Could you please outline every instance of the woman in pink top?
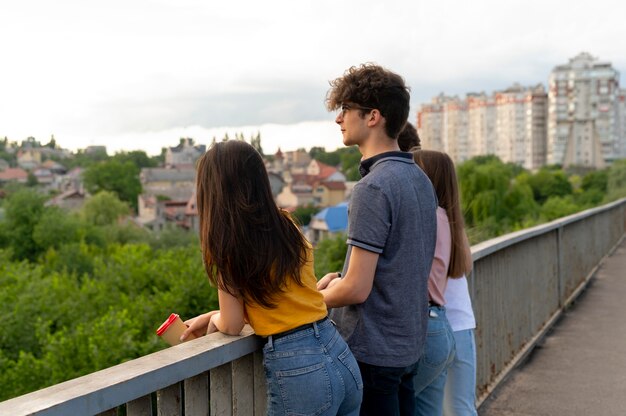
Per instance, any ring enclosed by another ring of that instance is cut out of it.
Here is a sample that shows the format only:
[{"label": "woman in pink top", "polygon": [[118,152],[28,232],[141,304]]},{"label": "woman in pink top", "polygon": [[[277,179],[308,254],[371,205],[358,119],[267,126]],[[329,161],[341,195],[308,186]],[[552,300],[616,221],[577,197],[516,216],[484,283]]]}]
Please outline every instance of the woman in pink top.
[{"label": "woman in pink top", "polygon": [[434,416],[443,414],[443,400],[447,369],[453,361],[455,352],[454,335],[445,314],[445,300],[444,295],[449,277],[460,277],[471,270],[471,256],[464,230],[464,222],[461,212],[457,180],[453,162],[447,154],[434,151],[418,150],[413,152],[415,161],[430,179],[437,195],[439,204],[437,211],[437,243],[428,283],[429,295],[429,318],[425,350],[419,362],[415,383],[417,415]]}]

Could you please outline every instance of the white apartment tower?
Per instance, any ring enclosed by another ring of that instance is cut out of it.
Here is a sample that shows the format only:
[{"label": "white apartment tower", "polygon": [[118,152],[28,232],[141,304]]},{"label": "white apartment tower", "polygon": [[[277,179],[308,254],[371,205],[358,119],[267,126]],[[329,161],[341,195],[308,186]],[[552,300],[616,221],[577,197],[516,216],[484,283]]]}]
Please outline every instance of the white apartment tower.
[{"label": "white apartment tower", "polygon": [[442,120],[442,141],[444,149],[455,162],[462,162],[470,158],[469,151],[469,144],[468,105],[467,101],[454,97],[453,99],[446,101],[443,105],[444,108]]},{"label": "white apartment tower", "polygon": [[543,86],[525,87],[515,85],[505,90],[497,92],[490,96],[483,93],[469,93],[465,99],[441,95],[432,99],[432,103],[423,105],[418,113],[417,125],[423,148],[444,151],[456,162],[462,162],[475,156],[493,154],[497,155],[502,161],[520,164],[528,169],[537,169],[545,164],[546,132],[546,117],[547,95]]},{"label": "white apartment tower", "polygon": [[421,105],[417,115],[417,122],[416,124],[422,148],[431,150],[442,151],[446,151],[443,142],[443,104],[452,98],[440,94],[439,96],[432,98],[431,103]]},{"label": "white apartment tower", "polygon": [[587,53],[581,53],[566,64],[555,67],[549,76],[547,162],[551,164],[577,165],[600,168],[618,158],[626,156],[623,152],[618,116],[619,74],[609,62],[602,62]]},{"label": "white apartment tower", "polygon": [[502,161],[515,163],[532,170],[537,169],[545,164],[546,122],[546,111],[547,95],[543,86],[539,84],[534,87],[523,87],[515,83],[512,87],[495,93],[496,111],[496,136],[495,153]]},{"label": "white apartment tower", "polygon": [[479,155],[495,154],[496,138],[496,110],[494,96],[488,96],[483,92],[479,93],[470,93],[467,95],[468,111],[468,150],[470,158]]}]

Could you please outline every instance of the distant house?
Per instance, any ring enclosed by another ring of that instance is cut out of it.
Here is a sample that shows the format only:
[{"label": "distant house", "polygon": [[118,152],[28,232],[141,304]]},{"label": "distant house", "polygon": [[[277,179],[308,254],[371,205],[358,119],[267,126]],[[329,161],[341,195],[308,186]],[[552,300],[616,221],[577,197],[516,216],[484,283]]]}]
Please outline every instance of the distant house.
[{"label": "distant house", "polygon": [[44,168],[37,168],[32,171],[33,175],[37,178],[37,182],[40,184],[50,184],[52,183],[54,179],[54,175],[51,170]]},{"label": "distant house", "polygon": [[192,167],[181,167],[179,168],[142,168],[140,175],[140,179],[144,193],[155,195],[162,195],[170,197],[177,197],[186,194],[190,195],[193,190],[195,182],[195,169]]},{"label": "distant house", "polygon": [[283,189],[285,185],[285,181],[283,180],[282,176],[276,173],[272,172],[268,172],[268,177],[273,197],[276,199],[276,197],[280,194]]},{"label": "distant house", "polygon": [[63,175],[68,172],[66,171],[68,170],[64,166],[59,163],[52,160],[46,160],[46,161],[42,163],[40,167],[43,168],[50,170],[53,174],[58,175]]},{"label": "distant house", "polygon": [[10,166],[10,165],[6,160],[2,159],[0,159],[0,171],[3,171],[9,168]]},{"label": "distant house", "polygon": [[306,151],[302,150],[293,151],[281,152],[283,159],[283,168],[289,170],[293,173],[302,174],[306,173],[307,167],[311,161],[311,157]]},{"label": "distant house", "polygon": [[195,145],[193,139],[189,138],[181,138],[179,145],[174,147],[170,147],[166,150],[165,159],[165,167],[189,167],[194,168],[196,160],[206,152],[206,145]]},{"label": "distant house", "polygon": [[307,234],[308,239],[314,244],[337,233],[346,232],[348,223],[348,205],[345,201],[341,203],[327,208],[325,208],[312,217]]},{"label": "distant house", "polygon": [[62,193],[68,191],[78,190],[82,192],[83,188],[83,183],[82,178],[83,168],[77,167],[62,175],[56,175],[51,185],[55,189],[56,189]]},{"label": "distant house", "polygon": [[48,206],[56,206],[69,211],[77,211],[81,209],[84,204],[86,199],[86,195],[84,191],[75,189],[71,189],[67,191],[62,193],[47,201],[45,205]]},{"label": "distant house", "polygon": [[343,202],[345,198],[346,188],[345,182],[339,181],[331,181],[327,182],[318,182],[313,190],[313,197],[316,205],[326,207],[335,205]]},{"label": "distant house", "polygon": [[171,222],[188,229],[187,221],[182,220],[185,214],[184,210],[195,190],[195,169],[191,167],[180,168],[142,168],[140,175],[140,180],[142,184],[143,192],[138,198],[138,215],[137,222],[147,227],[158,230],[162,229],[167,222]]},{"label": "distant house", "polygon": [[345,200],[346,187],[345,182],[346,178],[337,168],[330,166],[316,160],[311,160],[303,171],[303,173],[296,173],[292,170],[283,172],[286,184],[282,191],[276,198],[276,202],[280,207],[294,209],[299,206],[309,205],[310,204],[321,207],[325,207],[337,204]]},{"label": "distant house", "polygon": [[41,148],[28,148],[24,149],[20,149],[17,154],[17,162],[18,166],[24,169],[30,170],[35,168],[41,164],[42,160],[42,153]]},{"label": "distant house", "polygon": [[317,160],[312,160],[307,167],[306,172],[307,175],[316,177],[318,181],[341,182],[346,182],[346,177],[335,167],[327,165]]},{"label": "distant house", "polygon": [[0,183],[13,182],[26,183],[28,179],[28,172],[21,168],[9,168],[0,172]]},{"label": "distant house", "polygon": [[189,200],[186,207],[185,213],[189,227],[192,230],[199,232],[199,220],[197,208],[197,199],[195,191],[192,196]]}]

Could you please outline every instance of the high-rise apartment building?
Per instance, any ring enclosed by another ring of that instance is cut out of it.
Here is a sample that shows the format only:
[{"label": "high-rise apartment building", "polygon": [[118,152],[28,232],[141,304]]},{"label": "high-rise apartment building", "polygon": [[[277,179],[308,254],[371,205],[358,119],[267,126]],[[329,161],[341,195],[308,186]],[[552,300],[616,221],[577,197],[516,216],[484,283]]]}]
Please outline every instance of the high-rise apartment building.
[{"label": "high-rise apartment building", "polygon": [[442,141],[444,149],[455,162],[462,162],[470,158],[468,141],[469,137],[468,112],[468,105],[467,101],[455,97],[443,103],[442,130]]},{"label": "high-rise apartment building", "polygon": [[426,149],[441,151],[445,151],[443,141],[442,131],[443,123],[443,104],[448,100],[452,99],[441,94],[439,96],[432,98],[431,103],[426,104],[422,104],[417,117],[417,127],[422,147]]},{"label": "high-rise apartment building", "polygon": [[529,169],[535,169],[545,164],[546,118],[546,108],[547,96],[543,86],[525,87],[515,86],[489,96],[484,93],[470,93],[463,99],[441,95],[434,98],[430,104],[423,105],[418,113],[418,129],[424,148],[445,151],[458,163],[479,155],[495,154],[505,162],[517,163]]},{"label": "high-rise apartment building", "polygon": [[565,165],[577,165],[600,168],[618,158],[626,156],[621,148],[623,133],[621,133],[617,113],[619,90],[619,74],[609,62],[600,61],[587,53],[582,53],[569,60],[568,64],[556,66],[549,76],[547,162]]},{"label": "high-rise apartment building", "polygon": [[512,87],[495,93],[496,111],[496,130],[495,153],[502,161],[516,163],[528,169],[537,169],[545,164],[546,122],[546,111],[547,95],[543,86],[539,85],[532,87],[523,87],[515,83]]},{"label": "high-rise apartment building", "polygon": [[496,110],[494,96],[488,96],[483,92],[479,93],[470,93],[467,95],[468,109],[468,150],[470,158],[479,155],[495,154],[496,138]]}]

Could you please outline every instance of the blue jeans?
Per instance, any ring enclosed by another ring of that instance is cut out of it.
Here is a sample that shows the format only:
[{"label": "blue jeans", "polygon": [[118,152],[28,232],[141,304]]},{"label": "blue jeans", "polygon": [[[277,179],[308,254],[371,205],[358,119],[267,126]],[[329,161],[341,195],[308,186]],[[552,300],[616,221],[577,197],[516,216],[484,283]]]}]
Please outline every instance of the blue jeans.
[{"label": "blue jeans", "polygon": [[445,387],[444,400],[444,416],[477,416],[475,404],[476,382],[476,354],[474,333],[473,329],[452,332],[456,342],[456,354],[452,364],[448,370],[448,374]]},{"label": "blue jeans", "polygon": [[411,365],[406,367],[384,367],[358,362],[363,378],[364,388],[363,401],[360,414],[362,416],[414,416],[415,412],[415,399],[414,380],[417,369],[417,363]]},{"label": "blue jeans", "polygon": [[448,367],[452,364],[455,354],[455,343],[453,333],[445,314],[445,308],[438,306],[430,306],[425,349],[423,354],[418,363],[417,373],[415,379],[415,387],[416,415],[433,416],[441,416],[443,412],[443,399]]},{"label": "blue jeans", "polygon": [[268,405],[267,414],[271,416],[294,415],[341,415],[354,416],[358,415],[363,393],[363,385],[358,365],[348,346],[339,334],[331,320],[327,319],[320,323],[314,323],[312,327],[295,332],[276,339],[270,335],[263,350],[265,372],[268,391]]}]

